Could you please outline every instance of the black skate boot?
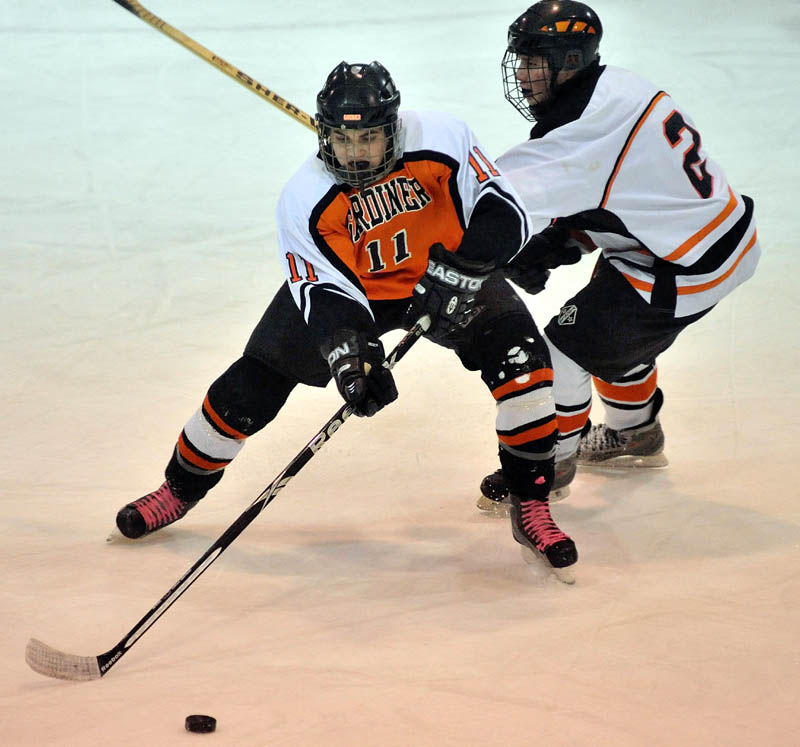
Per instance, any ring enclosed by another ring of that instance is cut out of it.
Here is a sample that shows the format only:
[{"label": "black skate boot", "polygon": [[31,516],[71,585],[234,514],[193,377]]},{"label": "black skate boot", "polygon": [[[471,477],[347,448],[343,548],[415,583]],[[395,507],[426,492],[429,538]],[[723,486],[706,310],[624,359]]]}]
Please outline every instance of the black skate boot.
[{"label": "black skate boot", "polygon": [[[508,515],[511,503],[509,487],[502,470],[498,470],[483,479],[480,486],[481,495],[476,504],[479,509],[495,515],[504,517]],[[573,455],[555,464],[555,475],[549,497],[551,503],[562,500],[570,494],[569,486],[575,476],[577,468],[577,458]]]},{"label": "black skate boot", "polygon": [[549,500],[522,499],[511,493],[512,504],[510,510],[513,537],[521,545],[546,560],[561,581],[571,584],[576,580],[568,568],[576,563],[578,559],[577,549],[573,540],[556,525],[550,513]]},{"label": "black skate boot", "polygon": [[180,519],[192,508],[196,505],[198,501],[188,502],[182,501],[175,496],[166,480],[158,489],[133,502],[126,505],[117,513],[116,522],[119,531],[126,537],[130,539],[137,539],[164,527]]},{"label": "black skate boot", "polygon": [[589,431],[581,438],[577,451],[577,463],[583,466],[625,468],[648,467],[663,467],[669,463],[663,452],[665,439],[658,417],[663,401],[663,396],[660,390],[656,390],[652,415],[648,421],[638,426],[617,430],[611,428],[604,424],[592,425]]}]

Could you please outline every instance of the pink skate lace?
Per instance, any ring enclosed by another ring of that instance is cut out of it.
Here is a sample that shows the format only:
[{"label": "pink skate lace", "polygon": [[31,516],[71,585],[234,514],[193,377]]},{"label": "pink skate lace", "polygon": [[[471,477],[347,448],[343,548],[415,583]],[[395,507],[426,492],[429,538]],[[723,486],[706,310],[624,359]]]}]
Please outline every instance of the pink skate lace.
[{"label": "pink skate lace", "polygon": [[145,520],[147,530],[151,531],[174,521],[182,516],[186,511],[187,505],[174,496],[166,480],[157,490],[137,500],[132,504]]},{"label": "pink skate lace", "polygon": [[568,536],[559,529],[550,515],[548,501],[529,500],[521,502],[520,507],[521,524],[527,535],[533,541],[540,552],[544,552],[549,547],[560,541],[569,540]]}]

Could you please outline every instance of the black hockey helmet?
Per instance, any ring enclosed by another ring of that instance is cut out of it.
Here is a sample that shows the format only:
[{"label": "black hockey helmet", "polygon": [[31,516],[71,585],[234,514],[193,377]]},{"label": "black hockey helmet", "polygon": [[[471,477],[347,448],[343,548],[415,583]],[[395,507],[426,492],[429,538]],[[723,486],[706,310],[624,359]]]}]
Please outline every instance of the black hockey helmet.
[{"label": "black hockey helmet", "polygon": [[[599,59],[598,51],[603,32],[600,20],[594,10],[584,3],[573,0],[542,0],[530,7],[511,24],[508,31],[507,49],[502,62],[505,98],[530,121],[536,120],[537,110],[551,101],[556,96],[558,85],[557,79],[560,73],[581,71]],[[542,58],[547,61],[549,72],[546,89],[540,93],[524,88],[516,75],[521,66],[528,66],[527,60],[519,58]]]},{"label": "black hockey helmet", "polygon": [[[317,112],[316,119],[321,158],[327,169],[339,182],[360,188],[377,181],[388,173],[402,154],[403,141],[399,116],[400,94],[386,68],[378,62],[353,64],[343,61],[332,70],[317,97]],[[357,142],[375,143],[374,148],[380,148],[379,154],[371,154],[367,161],[363,152],[357,153]],[[345,156],[343,161],[334,154],[334,143],[340,156]],[[352,130],[364,130],[358,136]]]}]

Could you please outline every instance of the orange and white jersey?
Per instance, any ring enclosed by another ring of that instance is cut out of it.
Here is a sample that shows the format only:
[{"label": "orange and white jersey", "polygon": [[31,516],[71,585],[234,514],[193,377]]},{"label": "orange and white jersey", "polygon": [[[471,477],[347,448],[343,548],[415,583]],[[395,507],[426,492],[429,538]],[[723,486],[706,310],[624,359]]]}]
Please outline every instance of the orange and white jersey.
[{"label": "orange and white jersey", "polygon": [[523,199],[535,234],[557,219],[566,227],[586,231],[615,267],[649,304],[683,317],[711,307],[754,273],[761,251],[757,240],[752,200],[731,188],[721,168],[705,152],[700,134],[688,114],[667,95],[642,78],[618,67],[602,67],[583,111],[538,135],[535,127],[530,140],[507,151],[497,162]]},{"label": "orange and white jersey", "polygon": [[429,249],[437,241],[453,252],[461,245],[478,202],[489,196],[504,203],[504,215],[511,215],[513,244],[498,264],[504,264],[530,237],[522,202],[464,122],[440,113],[400,112],[405,152],[392,171],[378,182],[360,190],[336,182],[316,154],[308,159],[284,187],[277,209],[277,223],[280,254],[292,293],[307,322],[313,304],[324,304],[327,293],[355,300],[371,314],[369,301],[408,298],[427,267]]}]

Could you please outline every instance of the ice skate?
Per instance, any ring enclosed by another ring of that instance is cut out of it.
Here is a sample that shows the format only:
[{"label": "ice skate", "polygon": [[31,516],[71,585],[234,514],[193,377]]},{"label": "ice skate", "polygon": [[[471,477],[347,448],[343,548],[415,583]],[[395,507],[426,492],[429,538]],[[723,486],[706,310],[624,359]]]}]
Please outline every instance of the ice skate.
[{"label": "ice skate", "polygon": [[[508,516],[511,503],[509,488],[501,468],[484,478],[480,486],[481,495],[478,499],[476,504],[479,509],[493,515],[504,517]],[[555,463],[555,475],[549,498],[551,503],[557,502],[567,497],[570,493],[569,485],[575,477],[577,466],[576,459],[574,455]]]},{"label": "ice skate", "polygon": [[668,461],[663,452],[665,437],[658,418],[641,426],[616,431],[604,424],[593,425],[587,434],[580,441],[577,452],[577,463],[583,466],[606,467],[614,468],[661,467],[668,465]]},{"label": "ice skate", "polygon": [[540,501],[535,499],[523,500],[512,494],[512,502],[510,510],[513,537],[523,548],[523,558],[528,562],[531,553],[547,562],[559,580],[572,585],[575,581],[571,568],[577,562],[578,556],[576,547],[572,539],[558,528],[551,516],[548,500]]},{"label": "ice skate", "polygon": [[197,502],[184,502],[177,498],[166,480],[158,489],[133,502],[126,505],[117,513],[116,524],[120,533],[129,539],[137,539],[145,535],[150,534],[182,518]]}]

